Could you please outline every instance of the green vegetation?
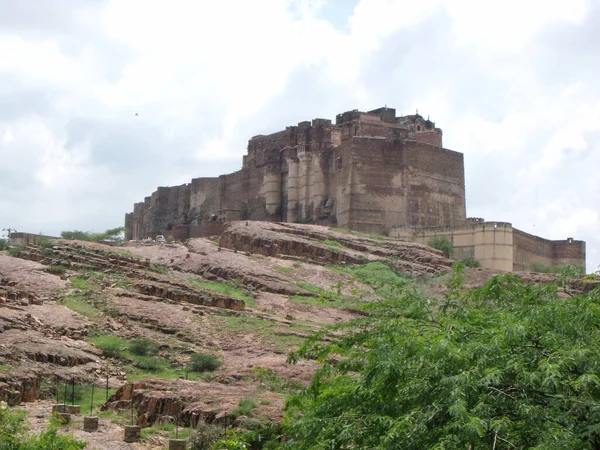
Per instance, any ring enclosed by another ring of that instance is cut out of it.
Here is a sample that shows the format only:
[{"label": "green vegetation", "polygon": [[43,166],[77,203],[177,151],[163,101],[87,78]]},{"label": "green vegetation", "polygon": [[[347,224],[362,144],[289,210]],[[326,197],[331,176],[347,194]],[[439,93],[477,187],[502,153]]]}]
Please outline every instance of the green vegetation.
[{"label": "green vegetation", "polygon": [[77,450],[85,448],[87,444],[86,441],[75,439],[72,435],[58,434],[56,421],[51,421],[49,428],[39,433],[30,433],[27,428],[26,419],[26,413],[23,411],[14,411],[8,408],[4,402],[0,402],[0,449],[5,450]]},{"label": "green vegetation", "polygon": [[286,352],[297,347],[302,343],[304,339],[294,334],[290,334],[287,330],[291,328],[297,332],[303,332],[307,333],[312,331],[312,329],[299,323],[294,322],[291,327],[287,326],[285,328],[281,325],[275,322],[247,315],[237,316],[218,316],[214,315],[209,317],[217,331],[228,332],[235,332],[252,333],[260,336],[266,341],[271,342],[277,351]]},{"label": "green vegetation", "polygon": [[79,240],[100,242],[105,241],[116,243],[118,244],[123,242],[124,238],[124,227],[117,227],[119,228],[109,229],[102,233],[89,231],[85,232],[77,230],[71,231],[65,231],[61,232],[61,237],[65,239],[75,239]]},{"label": "green vegetation", "polygon": [[482,267],[481,263],[473,257],[471,256],[460,261],[467,267],[474,268],[478,268]]},{"label": "green vegetation", "polygon": [[222,365],[222,361],[214,355],[201,353],[197,353],[191,355],[189,364],[188,365],[190,371],[196,372],[200,372],[215,371]]},{"label": "green vegetation", "polygon": [[68,269],[65,267],[61,265],[51,265],[47,267],[46,271],[49,273],[57,275],[61,275],[65,274]]},{"label": "green vegetation", "polygon": [[452,257],[453,251],[453,246],[451,240],[446,237],[442,236],[436,236],[429,240],[428,245],[433,248],[439,250],[448,258]]},{"label": "green vegetation", "polygon": [[211,450],[216,442],[225,435],[225,428],[217,425],[208,424],[202,420],[198,422],[196,429],[190,435],[188,439],[188,450]]},{"label": "green vegetation", "polygon": [[12,247],[8,249],[8,254],[13,257],[18,257],[18,256],[24,249],[24,247],[20,246],[16,246],[18,247]]},{"label": "green vegetation", "polygon": [[[92,398],[92,386],[89,384],[76,384],[73,390],[70,384],[67,386],[66,399],[63,398],[64,392],[64,384],[59,385],[59,401],[68,404],[80,405],[82,414],[85,415],[90,414]],[[101,405],[105,404],[106,396],[106,390],[105,386],[94,386],[93,393],[93,410],[94,414],[99,413]],[[117,389],[110,388],[108,392],[109,396],[115,393]]]},{"label": "green vegetation", "polygon": [[284,274],[289,274],[293,272],[294,270],[293,268],[277,265],[275,265],[274,268],[277,271]]},{"label": "green vegetation", "polygon": [[9,246],[9,241],[5,239],[0,239],[0,251],[6,250]]},{"label": "green vegetation", "polygon": [[69,280],[75,288],[82,289],[86,290],[90,288],[90,285],[87,279],[78,276],[76,277],[71,277]]},{"label": "green vegetation", "polygon": [[164,435],[171,439],[179,438],[177,439],[186,439],[190,436],[193,431],[192,429],[188,428],[177,427],[173,422],[169,422],[161,425],[148,427],[141,430],[141,435],[142,439],[146,439],[154,435]]},{"label": "green vegetation", "polygon": [[153,342],[146,339],[136,339],[130,341],[113,334],[104,333],[99,335],[90,337],[89,341],[101,349],[106,356],[130,361],[138,368],[145,372],[151,372],[155,374],[171,367],[171,364],[166,360],[157,356],[148,356],[158,354],[158,346]]},{"label": "green vegetation", "polygon": [[[526,284],[513,273],[495,276],[479,289],[464,290],[464,264],[456,263],[448,282],[448,294],[442,299],[427,298],[408,285],[385,300],[368,305],[369,316],[332,327],[315,335],[288,358],[292,363],[302,358],[315,359],[322,365],[310,386],[288,402],[284,430],[284,441],[279,448],[300,449],[318,448],[421,449],[595,449],[600,447],[600,333],[600,288],[583,295],[559,296],[559,286]],[[571,275],[563,272],[565,287]],[[325,334],[332,341],[323,343]]]},{"label": "green vegetation", "polygon": [[[294,380],[288,378],[280,377],[275,371],[260,367],[256,367],[251,370],[255,380],[263,384],[265,388],[274,392],[283,393],[298,393],[304,386],[300,381]],[[264,404],[262,400],[260,404]]]},{"label": "green vegetation", "polygon": [[199,280],[191,277],[188,281],[193,285],[202,288],[203,290],[215,292],[226,296],[242,300],[248,305],[255,306],[255,300],[253,296],[238,283]]},{"label": "green vegetation", "polygon": [[143,338],[137,338],[133,339],[129,345],[129,350],[134,354],[140,356],[147,356],[156,355],[158,352],[158,347],[156,343],[149,339]]},{"label": "green vegetation", "polygon": [[336,249],[341,249],[346,248],[343,244],[337,241],[328,239],[323,241],[323,244],[328,247]]},{"label": "green vegetation", "polygon": [[102,311],[96,307],[93,303],[92,299],[84,293],[80,292],[71,292],[61,299],[59,303],[76,312],[88,318],[92,319],[97,317],[101,315]]},{"label": "green vegetation", "polygon": [[573,265],[552,266],[550,267],[538,262],[533,261],[527,264],[527,269],[534,272],[542,273],[561,274],[565,272],[565,270],[569,271],[573,271],[573,268],[577,268],[582,275],[584,272],[583,268]]},{"label": "green vegetation", "polygon": [[258,407],[258,404],[255,398],[251,397],[245,397],[239,401],[238,405],[235,409],[230,412],[235,417],[244,416],[251,417],[254,409]]}]

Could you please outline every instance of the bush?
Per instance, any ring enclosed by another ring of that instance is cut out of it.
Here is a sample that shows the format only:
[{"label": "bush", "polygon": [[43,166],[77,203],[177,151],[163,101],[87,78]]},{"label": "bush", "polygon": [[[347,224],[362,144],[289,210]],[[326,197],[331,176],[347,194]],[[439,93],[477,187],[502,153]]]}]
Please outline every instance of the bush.
[{"label": "bush", "polygon": [[482,267],[481,263],[473,257],[468,257],[462,261],[466,267],[474,268],[478,268]]},{"label": "bush", "polygon": [[225,435],[225,429],[219,426],[208,424],[201,420],[197,425],[196,430],[191,433],[188,439],[188,450],[210,450],[217,441]]},{"label": "bush", "polygon": [[24,247],[19,246],[17,247],[12,247],[8,249],[8,254],[13,257],[18,257],[20,253],[24,250]]},{"label": "bush", "polygon": [[0,239],[0,251],[5,250],[8,248],[9,244],[9,242],[5,239]]},{"label": "bush", "polygon": [[197,372],[214,371],[222,365],[222,361],[217,357],[209,354],[198,353],[192,355],[188,366],[189,370],[193,372]]},{"label": "bush", "polygon": [[163,367],[161,360],[152,357],[142,356],[135,359],[137,366],[142,369],[147,371],[154,372],[160,371]]},{"label": "bush", "polygon": [[253,411],[258,405],[255,399],[251,397],[245,397],[239,401],[238,407],[231,411],[231,414],[236,417],[243,416],[251,416]]},{"label": "bush", "polygon": [[143,356],[156,355],[158,352],[158,348],[156,344],[149,339],[143,338],[137,338],[132,340],[129,346],[129,350],[134,354],[139,356]]},{"label": "bush", "polygon": [[51,424],[49,428],[39,434],[29,433],[26,424],[26,414],[22,411],[11,411],[4,402],[0,402],[0,449],[13,450],[78,450],[86,447],[88,442],[76,439],[70,435],[57,434],[56,426]]},{"label": "bush", "polygon": [[453,252],[453,246],[451,241],[447,237],[441,236],[437,236],[433,238],[428,242],[429,246],[435,249],[442,251],[444,255],[448,258],[450,258]]}]

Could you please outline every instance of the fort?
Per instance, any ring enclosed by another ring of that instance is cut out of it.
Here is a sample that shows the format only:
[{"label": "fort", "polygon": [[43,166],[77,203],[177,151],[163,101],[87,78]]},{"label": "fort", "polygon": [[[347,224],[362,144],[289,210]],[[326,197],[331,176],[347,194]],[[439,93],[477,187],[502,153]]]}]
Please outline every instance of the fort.
[{"label": "fort", "polygon": [[486,267],[503,270],[527,270],[531,262],[554,266],[571,263],[585,267],[585,242],[572,240],[550,241],[514,229],[510,223],[468,219],[466,213],[464,162],[462,153],[442,148],[442,130],[419,114],[398,116],[393,108],[385,107],[366,112],[355,110],[338,114],[334,123],[327,119],[312,119],[269,135],[258,135],[250,138],[240,171],[217,177],[192,179],[190,183],[172,187],[160,187],[125,216],[126,239],[136,240],[161,234],[170,234],[179,239],[216,234],[225,221],[244,220],[309,223],[327,225],[425,243],[434,236],[445,236],[452,241],[457,257],[475,257]]}]

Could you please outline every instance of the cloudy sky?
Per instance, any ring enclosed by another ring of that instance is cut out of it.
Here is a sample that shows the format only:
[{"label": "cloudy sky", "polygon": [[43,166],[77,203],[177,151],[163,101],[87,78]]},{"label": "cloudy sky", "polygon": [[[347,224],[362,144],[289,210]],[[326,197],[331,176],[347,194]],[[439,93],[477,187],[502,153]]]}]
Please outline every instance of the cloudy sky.
[{"label": "cloudy sky", "polygon": [[505,0],[501,2],[474,0],[218,0],[130,0],[0,0],[0,227],[53,235],[71,229],[100,231],[122,225],[124,214],[158,186],[180,184],[200,176],[213,176],[239,169],[248,138],[317,117],[334,118],[336,113],[354,109],[365,110],[387,105],[406,115],[418,109],[444,130],[444,147],[465,153],[468,215],[510,222],[519,229],[553,239],[573,238],[587,240],[588,272],[600,265],[600,83],[600,0]]}]

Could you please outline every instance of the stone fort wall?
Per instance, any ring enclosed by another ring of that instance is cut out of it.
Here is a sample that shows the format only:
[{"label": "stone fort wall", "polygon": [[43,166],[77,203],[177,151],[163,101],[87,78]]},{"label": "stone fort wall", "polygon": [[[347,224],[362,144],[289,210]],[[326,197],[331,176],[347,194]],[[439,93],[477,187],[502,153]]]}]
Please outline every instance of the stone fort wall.
[{"label": "stone fort wall", "polygon": [[430,227],[422,228],[400,227],[391,229],[389,235],[393,237],[416,242],[427,245],[431,239],[437,236],[447,237],[453,245],[455,259],[460,260],[472,257],[479,261],[483,267],[496,270],[509,271],[531,271],[535,268],[530,263],[539,263],[549,267],[562,266],[568,264],[574,264],[586,269],[586,255],[585,242],[568,238],[564,240],[550,240],[529,234],[512,227],[511,223],[475,221],[466,223],[458,227]]},{"label": "stone fort wall", "polygon": [[239,210],[239,219],[330,224],[360,231],[386,233],[392,226],[426,226],[458,224],[465,220],[464,164],[463,154],[442,148],[442,132],[434,123],[418,115],[397,117],[393,108],[381,108],[368,112],[351,111],[337,115],[335,124],[325,118],[306,121],[272,134],[255,136],[250,140],[241,171],[213,178],[197,178],[186,184],[172,187],[160,187],[143,201],[134,205],[133,212],[126,215],[125,224],[128,239],[140,239],[158,234],[166,234],[177,225],[197,226],[215,220],[223,210]]}]

